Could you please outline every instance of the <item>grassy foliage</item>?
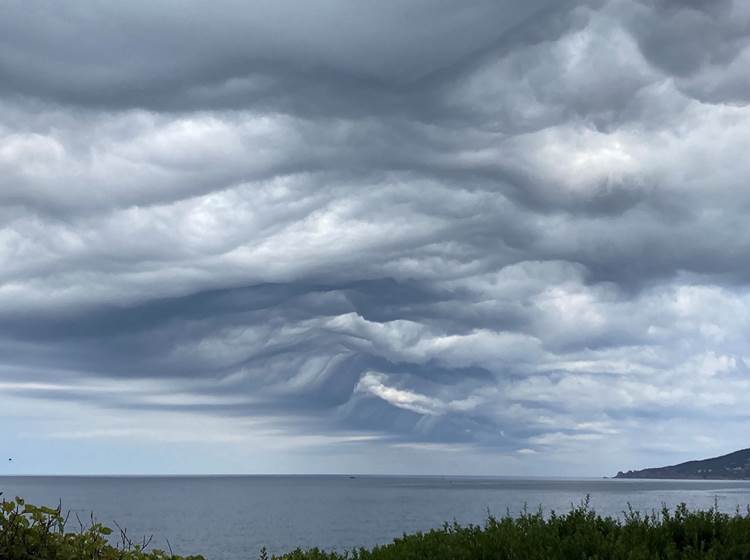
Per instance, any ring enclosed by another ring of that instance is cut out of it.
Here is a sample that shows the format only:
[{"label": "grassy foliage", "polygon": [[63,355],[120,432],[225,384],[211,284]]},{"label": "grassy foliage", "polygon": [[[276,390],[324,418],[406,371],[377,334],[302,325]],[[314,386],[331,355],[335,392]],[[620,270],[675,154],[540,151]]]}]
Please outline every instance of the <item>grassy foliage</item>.
[{"label": "grassy foliage", "polygon": [[0,501],[0,560],[204,560],[200,555],[183,558],[158,550],[146,552],[149,543],[145,540],[134,543],[125,530],[120,530],[119,544],[112,546],[106,538],[112,534],[112,530],[95,521],[92,517],[87,524],[76,518],[79,528],[75,531],[66,531],[70,515],[63,515],[61,507],[53,508],[35,506],[28,504],[21,498]]},{"label": "grassy foliage", "polygon": [[368,550],[362,549],[343,554],[329,553],[316,549],[305,551],[299,549],[278,558],[286,560],[428,560],[650,560],[703,559],[750,560],[750,513],[730,515],[720,513],[715,507],[707,511],[690,512],[684,504],[672,512],[665,508],[659,514],[643,515],[630,510],[620,519],[595,515],[586,502],[563,516],[552,514],[546,517],[541,512],[525,513],[516,518],[507,515],[500,519],[490,517],[484,526],[447,524],[441,529],[404,536],[387,545]]},{"label": "grassy foliage", "polygon": [[[673,511],[666,509],[646,516],[629,509],[621,519],[596,515],[586,502],[564,515],[525,512],[518,517],[506,516],[498,519],[490,516],[484,526],[447,524],[440,529],[403,536],[391,543],[368,550],[361,549],[341,554],[317,549],[299,550],[274,558],[278,560],[613,560],[704,560],[750,560],[750,513],[721,514],[715,506],[707,511],[689,511],[684,504]],[[78,522],[77,530],[66,531],[69,516],[62,514],[61,508],[36,507],[17,499],[0,502],[0,560],[203,560],[201,556],[180,557],[159,550],[147,551],[148,541],[134,543],[121,528],[118,544],[110,544],[112,530],[91,519],[89,523]],[[260,560],[269,560],[266,551],[261,550]]]}]

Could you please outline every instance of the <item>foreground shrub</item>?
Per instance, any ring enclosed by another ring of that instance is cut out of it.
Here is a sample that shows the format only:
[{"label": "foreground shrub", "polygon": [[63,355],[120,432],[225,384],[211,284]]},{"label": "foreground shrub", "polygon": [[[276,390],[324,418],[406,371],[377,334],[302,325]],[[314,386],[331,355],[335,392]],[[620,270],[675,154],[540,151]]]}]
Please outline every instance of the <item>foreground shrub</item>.
[{"label": "foreground shrub", "polygon": [[137,543],[132,541],[124,530],[120,531],[119,544],[113,545],[108,542],[107,538],[113,531],[92,519],[86,525],[78,519],[78,531],[66,532],[70,515],[63,516],[61,507],[53,508],[35,506],[28,504],[20,497],[13,500],[1,500],[0,505],[0,560],[204,560],[200,555],[183,558],[160,550],[146,551],[149,543],[145,539]]},{"label": "foreground shrub", "polygon": [[[689,511],[684,504],[671,511],[666,508],[646,516],[629,509],[619,518],[597,516],[587,501],[563,515],[524,512],[519,516],[489,517],[484,526],[445,524],[442,528],[403,536],[386,545],[343,553],[327,552],[318,549],[298,550],[273,558],[280,560],[597,560],[750,560],[750,508],[744,516],[738,511],[732,515],[720,513],[716,505],[707,511]],[[119,539],[112,539],[112,530],[92,519],[86,525],[76,518],[78,530],[66,531],[69,515],[63,515],[61,508],[36,507],[17,499],[0,502],[0,560],[204,560],[201,556],[180,557],[160,550],[146,551],[149,541],[133,542],[119,526]],[[260,555],[260,560],[269,560],[264,548]]]},{"label": "foreground shrub", "polygon": [[541,512],[531,513],[526,512],[515,518],[508,515],[500,519],[490,516],[484,526],[447,524],[440,529],[403,536],[392,543],[369,550],[362,549],[342,554],[330,553],[315,549],[305,551],[299,550],[275,558],[286,560],[422,560],[658,560],[750,560],[750,514],[721,514],[715,506],[707,511],[690,512],[684,504],[672,512],[665,508],[659,514],[643,515],[631,510],[625,512],[622,519],[598,516],[589,506],[587,501],[562,516],[553,513],[546,517]]}]

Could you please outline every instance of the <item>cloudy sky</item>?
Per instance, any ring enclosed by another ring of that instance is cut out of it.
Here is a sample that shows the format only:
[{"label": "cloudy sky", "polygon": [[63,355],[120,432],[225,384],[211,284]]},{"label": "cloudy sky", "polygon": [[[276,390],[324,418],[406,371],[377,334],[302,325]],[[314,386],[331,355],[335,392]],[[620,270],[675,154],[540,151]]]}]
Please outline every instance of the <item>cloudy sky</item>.
[{"label": "cloudy sky", "polygon": [[16,457],[5,473],[257,473],[312,472],[595,475],[701,457],[748,447],[750,380],[750,157],[750,3],[739,0],[480,1],[274,0],[71,2],[11,0],[0,3],[0,454]]}]

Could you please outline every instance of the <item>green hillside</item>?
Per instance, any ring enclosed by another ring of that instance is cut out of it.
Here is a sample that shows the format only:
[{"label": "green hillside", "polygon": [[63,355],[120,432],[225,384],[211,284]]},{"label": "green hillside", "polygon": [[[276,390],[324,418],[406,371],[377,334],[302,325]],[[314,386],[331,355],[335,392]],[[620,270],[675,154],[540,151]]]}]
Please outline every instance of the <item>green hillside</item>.
[{"label": "green hillside", "polygon": [[615,478],[666,479],[734,479],[738,480],[750,479],[750,449],[744,449],[732,453],[708,459],[689,461],[676,465],[623,472],[618,472]]}]

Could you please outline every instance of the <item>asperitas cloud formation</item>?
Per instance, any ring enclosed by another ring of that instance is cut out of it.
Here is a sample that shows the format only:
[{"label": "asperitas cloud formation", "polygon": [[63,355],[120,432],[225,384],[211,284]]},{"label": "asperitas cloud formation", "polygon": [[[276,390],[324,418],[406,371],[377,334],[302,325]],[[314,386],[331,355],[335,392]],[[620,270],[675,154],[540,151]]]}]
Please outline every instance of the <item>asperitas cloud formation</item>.
[{"label": "asperitas cloud formation", "polygon": [[737,0],[481,1],[476,2],[220,1],[136,1],[115,3],[2,2],[0,20],[0,439],[9,442],[17,467],[32,472],[371,472],[514,474],[612,474],[621,469],[746,448],[750,315],[750,157],[750,3]]}]

